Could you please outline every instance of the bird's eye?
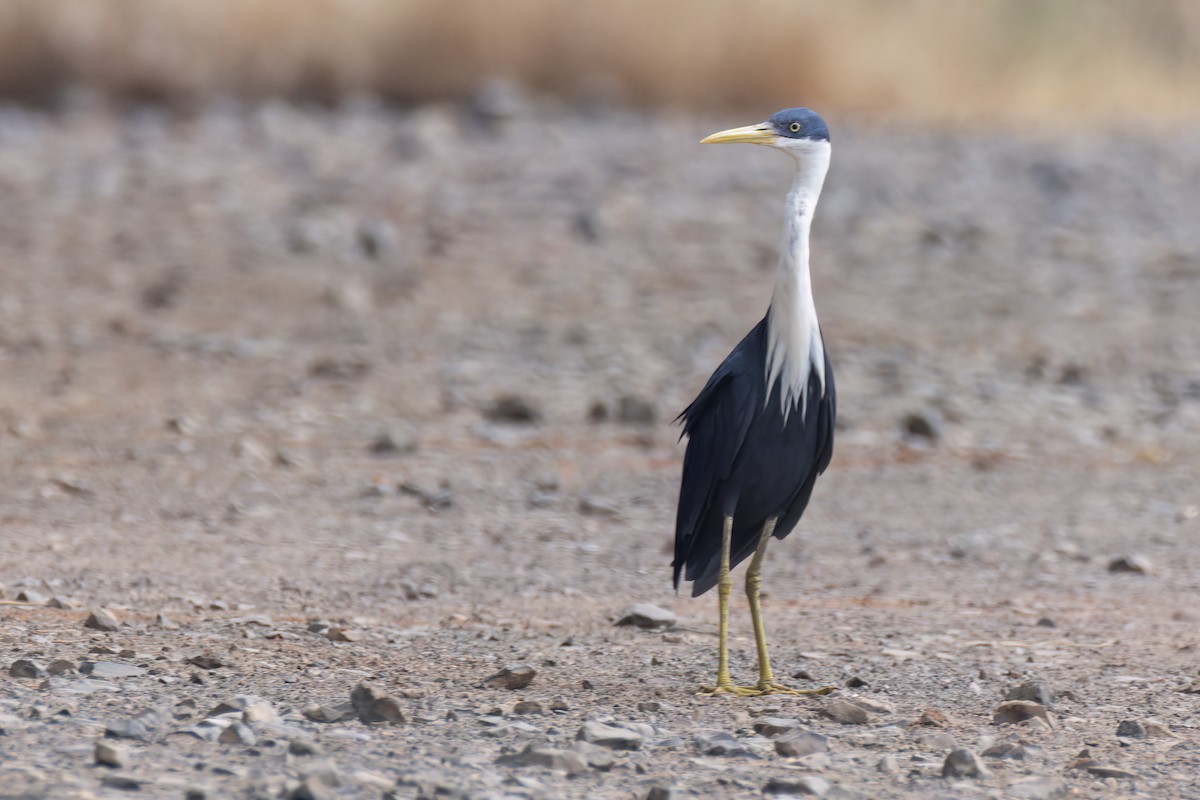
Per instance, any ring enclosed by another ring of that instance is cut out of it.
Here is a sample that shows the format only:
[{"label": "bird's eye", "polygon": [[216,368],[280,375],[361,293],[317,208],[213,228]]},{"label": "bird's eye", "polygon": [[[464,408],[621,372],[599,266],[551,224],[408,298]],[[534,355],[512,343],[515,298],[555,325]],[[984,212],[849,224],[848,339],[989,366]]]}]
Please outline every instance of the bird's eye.
[{"label": "bird's eye", "polygon": [[789,128],[791,132],[796,133],[800,131],[801,127],[800,123],[794,122],[790,124]]}]

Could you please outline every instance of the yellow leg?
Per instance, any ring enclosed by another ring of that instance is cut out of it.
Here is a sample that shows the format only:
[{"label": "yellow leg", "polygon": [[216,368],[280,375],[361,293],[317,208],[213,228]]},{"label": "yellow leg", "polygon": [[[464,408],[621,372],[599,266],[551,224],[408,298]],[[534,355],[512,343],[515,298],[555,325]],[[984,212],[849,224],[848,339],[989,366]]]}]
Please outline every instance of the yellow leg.
[{"label": "yellow leg", "polygon": [[718,646],[718,665],[716,686],[702,687],[700,693],[709,695],[728,694],[743,696],[758,693],[752,688],[735,686],[732,682],[729,670],[728,647],[728,608],[732,585],[729,567],[733,518],[727,515],[724,520],[722,539],[722,546],[718,585],[719,611]]},{"label": "yellow leg", "polygon": [[747,571],[745,586],[755,634],[759,673],[759,680],[755,688],[757,694],[771,694],[822,695],[834,691],[836,687],[825,687],[813,690],[799,690],[784,686],[775,680],[767,649],[766,634],[763,622],[760,602],[761,570],[767,547],[777,522],[776,518],[769,518],[764,525],[758,546]]}]

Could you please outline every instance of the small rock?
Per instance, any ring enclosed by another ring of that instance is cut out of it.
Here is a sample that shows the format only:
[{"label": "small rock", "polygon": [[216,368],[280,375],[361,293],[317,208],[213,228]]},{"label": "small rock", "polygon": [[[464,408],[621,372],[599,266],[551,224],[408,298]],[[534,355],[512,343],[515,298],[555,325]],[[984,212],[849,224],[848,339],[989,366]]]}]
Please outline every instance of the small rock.
[{"label": "small rock", "polygon": [[493,422],[526,425],[532,425],[541,421],[543,415],[534,405],[524,398],[517,395],[500,395],[484,410],[484,417]]},{"label": "small rock", "polygon": [[744,755],[748,752],[734,737],[727,733],[721,732],[698,732],[692,737],[702,755],[721,756]]},{"label": "small rock", "polygon": [[638,703],[637,707],[640,712],[647,713],[657,713],[662,711],[662,704],[656,701],[642,701]]},{"label": "small rock", "polygon": [[287,751],[290,755],[297,756],[312,756],[320,754],[320,750],[316,743],[311,740],[306,738],[297,737],[289,740]]},{"label": "small rock", "polygon": [[136,791],[140,790],[144,782],[142,779],[126,774],[111,774],[102,776],[100,782],[102,786],[127,791]]},{"label": "small rock", "polygon": [[842,724],[866,724],[869,720],[869,715],[865,709],[843,698],[836,698],[828,703],[822,710],[824,715]]},{"label": "small rock", "polygon": [[813,731],[798,728],[791,730],[775,739],[775,747],[777,754],[789,757],[806,756],[818,753],[828,752],[829,746],[827,737]]},{"label": "small rock", "polygon": [[1144,738],[1148,735],[1145,727],[1139,720],[1123,720],[1117,725],[1116,734],[1119,737],[1132,738]]},{"label": "small rock", "polygon": [[47,669],[39,662],[32,659],[21,658],[14,661],[10,666],[9,673],[11,677],[26,679],[33,679],[42,678],[47,675]]},{"label": "small rock", "polygon": [[615,765],[615,759],[611,751],[607,748],[584,741],[576,741],[574,749],[583,756],[590,767],[603,771],[610,769]]},{"label": "small rock", "polygon": [[537,673],[533,667],[522,664],[517,664],[503,669],[487,678],[483,682],[484,687],[514,690],[522,689],[530,685]]},{"label": "small rock", "polygon": [[230,724],[222,729],[217,736],[217,741],[222,744],[239,744],[247,746],[253,746],[257,741],[257,737],[253,730],[243,722],[235,720]]},{"label": "small rock", "polygon": [[405,433],[383,432],[376,436],[368,447],[369,452],[375,455],[385,456],[414,453],[418,447],[417,439],[413,436]]},{"label": "small rock", "polygon": [[23,589],[17,593],[15,599],[18,601],[33,604],[43,604],[47,602],[46,596],[32,589]]},{"label": "small rock", "polygon": [[285,796],[287,800],[333,800],[336,796],[331,787],[320,776],[307,776],[296,785],[290,789]]},{"label": "small rock", "polygon": [[207,653],[194,656],[187,659],[188,663],[205,670],[214,670],[226,666],[225,661],[219,657],[211,653]]},{"label": "small rock", "polygon": [[365,634],[361,631],[356,629],[335,626],[327,629],[323,635],[332,642],[360,642],[365,638]]},{"label": "small rock", "polygon": [[631,606],[615,624],[619,626],[632,625],[644,629],[650,629],[669,628],[675,625],[678,617],[672,612],[652,604],[642,603]]},{"label": "small rock", "polygon": [[556,748],[545,744],[530,743],[518,753],[502,755],[496,760],[497,764],[509,766],[533,766],[556,770],[570,775],[586,772],[589,766],[583,755],[575,751]]},{"label": "small rock", "polygon": [[80,672],[90,675],[94,679],[109,680],[140,676],[146,673],[145,668],[118,662],[101,661],[99,662],[83,662],[80,667]]},{"label": "small rock", "polygon": [[1089,773],[1096,776],[1106,778],[1114,778],[1133,779],[1137,777],[1137,773],[1117,767],[1101,765],[1094,765],[1086,768]]},{"label": "small rock", "polygon": [[76,671],[75,663],[64,659],[58,659],[53,661],[47,666],[46,670],[49,675],[54,676],[65,674]]},{"label": "small rock", "polygon": [[84,627],[91,629],[110,632],[119,630],[120,625],[119,621],[113,613],[107,609],[103,608],[98,608],[91,611],[84,623]]},{"label": "small rock", "polygon": [[801,723],[798,719],[773,717],[760,719],[754,723],[753,728],[755,732],[763,736],[772,737],[788,733],[800,727]]},{"label": "small rock", "polygon": [[131,762],[131,755],[128,748],[105,741],[97,741],[94,748],[93,756],[96,763],[105,766],[116,768],[124,768],[129,766]]},{"label": "small rock", "polygon": [[179,630],[180,628],[179,624],[168,618],[166,614],[161,612],[156,615],[155,625],[164,630]]},{"label": "small rock", "polygon": [[625,396],[619,399],[618,410],[618,419],[623,423],[648,425],[654,423],[657,417],[653,402],[634,396]]},{"label": "small rock", "polygon": [[923,710],[921,714],[913,724],[918,727],[923,727],[946,728],[950,726],[950,721],[946,714],[938,709],[933,708]]},{"label": "small rock", "polygon": [[631,730],[595,721],[587,721],[581,726],[577,734],[577,739],[612,749],[621,750],[636,750],[642,746],[643,738],[641,734]]},{"label": "small rock", "polygon": [[947,755],[942,768],[942,778],[980,778],[987,777],[990,772],[978,755],[971,750],[964,748],[958,748],[953,750]]},{"label": "small rock", "polygon": [[1150,574],[1151,569],[1149,560],[1142,556],[1135,554],[1114,558],[1108,565],[1108,571],[1114,573]]},{"label": "small rock", "polygon": [[620,516],[620,507],[615,503],[609,500],[592,495],[585,495],[579,499],[578,509],[580,513],[590,516],[615,517]]},{"label": "small rock", "polygon": [[1053,699],[1053,693],[1047,685],[1039,681],[1027,681],[1009,689],[1006,693],[1004,700],[1020,700],[1034,702],[1047,707],[1051,706]]},{"label": "small rock", "polygon": [[767,795],[794,796],[806,796],[825,797],[830,791],[831,785],[826,779],[813,775],[794,777],[778,777],[770,779],[761,792]]},{"label": "small rock", "polygon": [[533,715],[545,713],[545,709],[541,703],[537,701],[519,701],[513,705],[513,713],[525,715]]},{"label": "small rock", "polygon": [[326,705],[314,704],[303,709],[302,713],[305,718],[315,722],[332,723],[351,718],[355,715],[355,710],[352,704],[348,703]]},{"label": "small rock", "polygon": [[1014,800],[1053,800],[1067,796],[1068,788],[1064,781],[1058,778],[1045,776],[1029,776],[1015,779],[1005,787],[1005,796]]},{"label": "small rock", "polygon": [[351,693],[350,700],[360,720],[364,723],[384,723],[403,724],[406,720],[397,700],[371,684],[362,681]]},{"label": "small rock", "polygon": [[1053,728],[1054,726],[1052,716],[1044,706],[1036,702],[1017,700],[1002,702],[995,710],[993,714],[993,724],[1008,724],[1019,723],[1032,718],[1038,718]]},{"label": "small rock", "polygon": [[1027,756],[1027,751],[1025,747],[1018,742],[999,742],[992,745],[983,751],[983,756],[992,758],[1014,760],[1025,760]]},{"label": "small rock", "polygon": [[941,438],[942,430],[941,416],[935,409],[928,409],[921,411],[910,412],[904,418],[901,426],[906,437],[925,439],[929,441],[935,441]]},{"label": "small rock", "polygon": [[886,774],[896,774],[900,771],[900,767],[896,758],[891,755],[885,755],[876,763],[876,771]]},{"label": "small rock", "polygon": [[164,715],[156,709],[149,709],[138,714],[131,718],[115,720],[106,723],[105,734],[108,738],[126,739],[148,741],[153,738],[158,728],[164,720]]},{"label": "small rock", "polygon": [[278,713],[269,702],[259,696],[249,695],[238,695],[231,701],[223,701],[208,712],[207,717],[214,717],[239,711],[243,720],[249,723],[275,725],[280,724],[281,720]]},{"label": "small rock", "polygon": [[643,800],[677,800],[678,795],[670,785],[656,785],[649,788]]}]

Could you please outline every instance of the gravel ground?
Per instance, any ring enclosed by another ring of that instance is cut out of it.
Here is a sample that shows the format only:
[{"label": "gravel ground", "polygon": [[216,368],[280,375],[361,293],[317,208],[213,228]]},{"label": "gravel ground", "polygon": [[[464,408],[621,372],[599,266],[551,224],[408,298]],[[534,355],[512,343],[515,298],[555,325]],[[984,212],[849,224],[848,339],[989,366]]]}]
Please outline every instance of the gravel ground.
[{"label": "gravel ground", "polygon": [[[672,592],[669,564],[680,449],[672,420],[731,346],[761,317],[769,297],[788,162],[759,148],[699,148],[702,134],[754,120],[571,113],[493,97],[470,107],[395,112],[360,102],[336,111],[217,104],[185,117],[149,110],[118,114],[81,104],[52,115],[0,108],[0,579],[10,604],[0,610],[0,798],[700,798],[795,794],[842,798],[1200,797],[1198,636],[1200,343],[1195,320],[1200,274],[1200,143],[1186,134],[1017,136],[860,128],[832,120],[836,156],[814,230],[814,284],[842,403],[837,453],[798,532],[771,552],[764,602],[777,670],[799,686],[839,686],[827,698],[702,698],[693,693],[715,670],[715,601]],[[743,598],[734,595],[734,678],[753,677],[753,643]],[[659,606],[659,628],[614,625],[635,602]]]}]

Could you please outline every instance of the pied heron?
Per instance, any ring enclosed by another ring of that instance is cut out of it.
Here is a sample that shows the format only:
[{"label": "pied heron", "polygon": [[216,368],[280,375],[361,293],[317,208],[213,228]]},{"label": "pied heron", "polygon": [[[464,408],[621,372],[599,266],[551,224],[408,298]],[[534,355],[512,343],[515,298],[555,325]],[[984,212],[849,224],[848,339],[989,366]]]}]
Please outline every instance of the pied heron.
[{"label": "pied heron", "polygon": [[[812,218],[830,161],[831,151],[828,129],[819,114],[801,107],[778,111],[765,123],[722,131],[705,138],[702,143],[754,143],[781,149],[795,160],[795,178],[787,198],[781,257],[768,312],[718,367],[694,401],[680,415],[688,442],[684,459],[676,525],[674,575],[676,589],[682,577],[691,582],[694,597],[717,585],[719,601],[719,652],[716,684],[700,691],[709,694],[761,695],[776,693],[801,694],[825,693],[833,689],[795,690],[776,682],[769,660],[759,598],[762,564],[770,538],[783,539],[793,530],[807,506],[817,477],[827,468],[832,454],[835,420],[835,391],[833,374],[816,315],[809,269],[809,235]],[[728,657],[728,610],[732,568],[752,555],[745,582],[756,641],[759,677],[755,686],[737,686],[731,680]]]}]

